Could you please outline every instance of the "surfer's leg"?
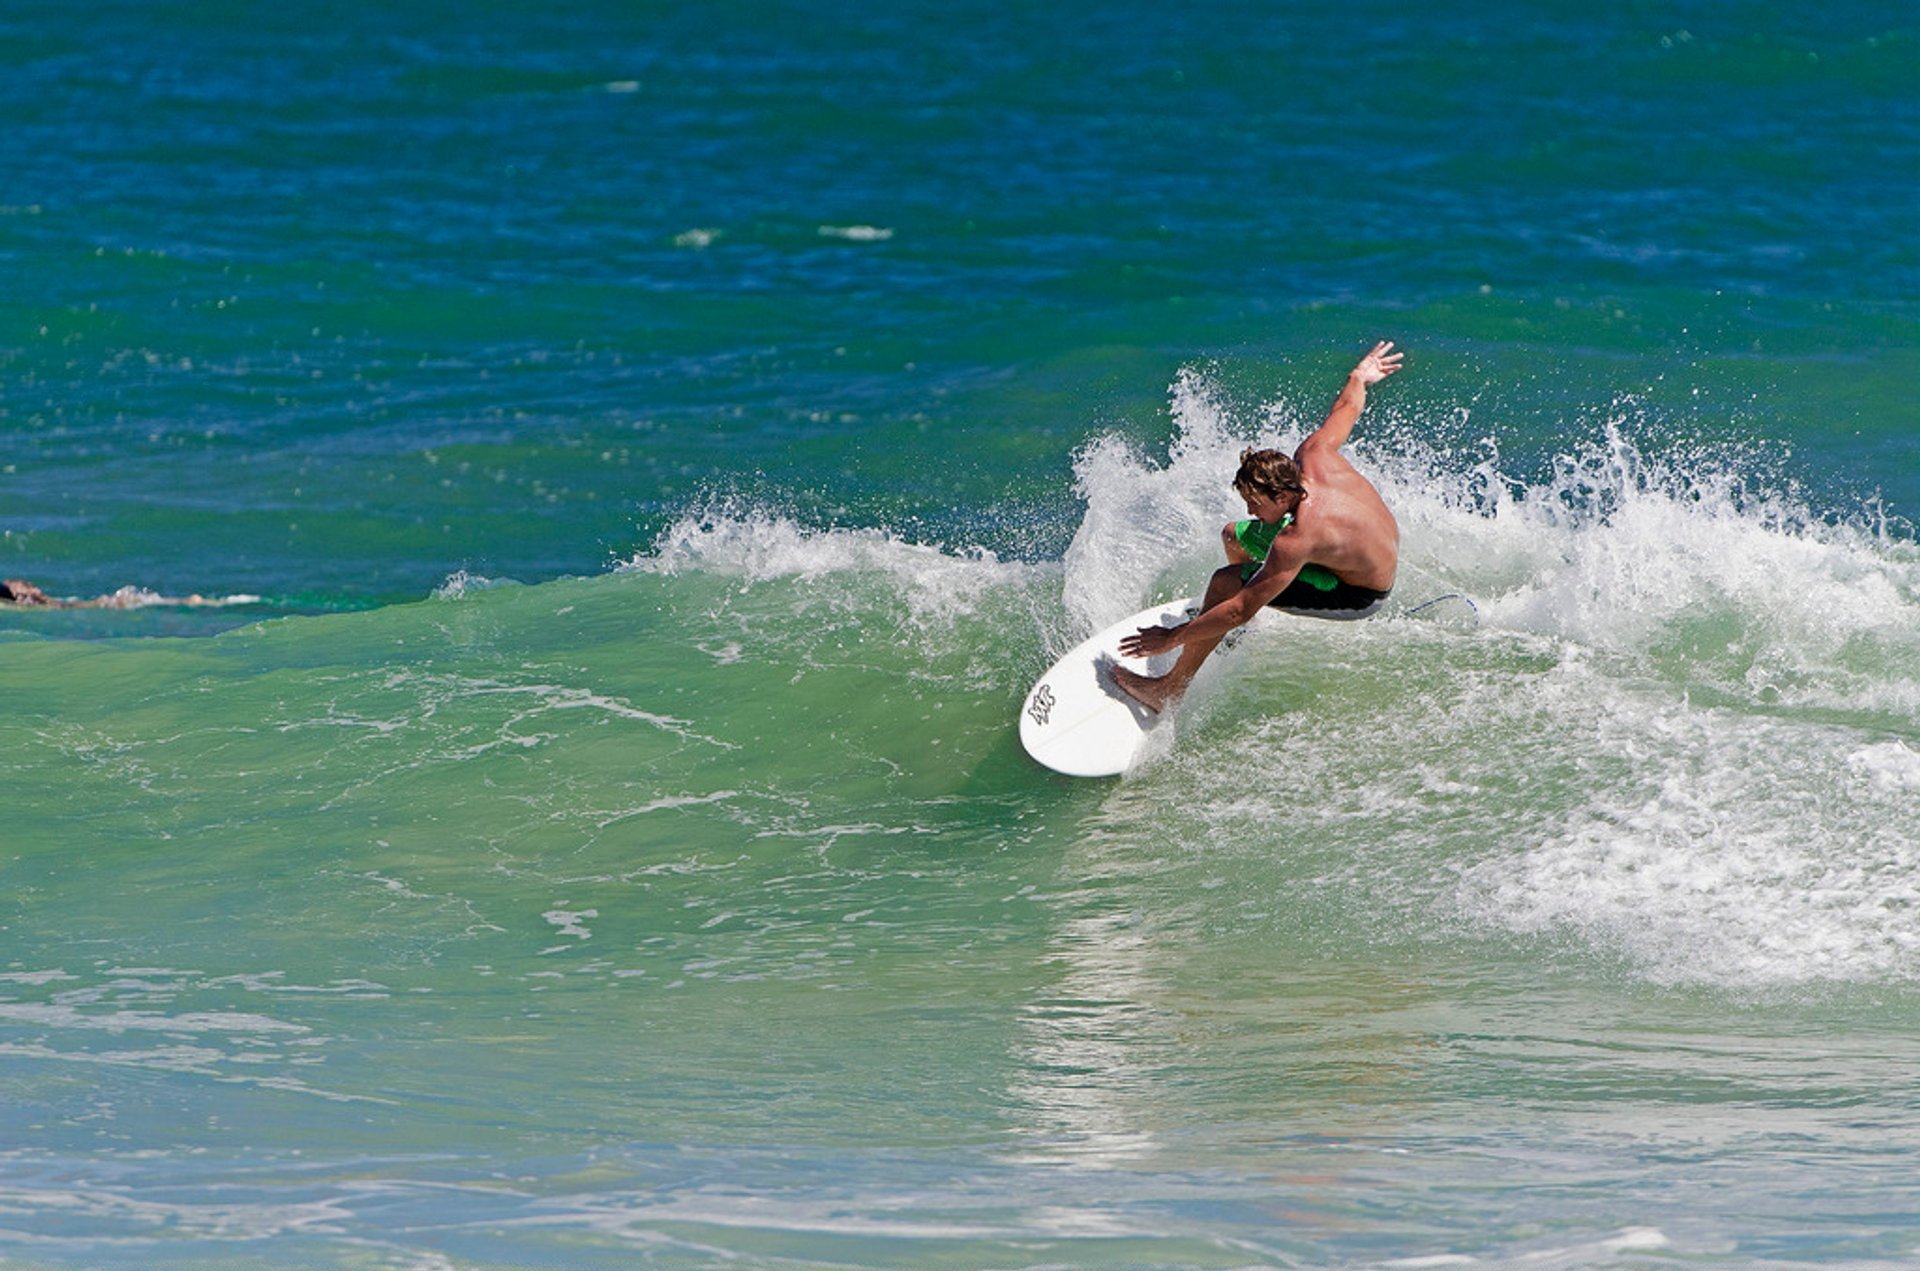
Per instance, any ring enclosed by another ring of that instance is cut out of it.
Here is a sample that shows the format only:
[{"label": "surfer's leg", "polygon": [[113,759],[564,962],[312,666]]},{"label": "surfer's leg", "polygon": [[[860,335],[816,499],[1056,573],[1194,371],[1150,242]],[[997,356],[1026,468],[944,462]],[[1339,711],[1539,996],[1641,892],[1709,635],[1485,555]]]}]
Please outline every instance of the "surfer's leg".
[{"label": "surfer's leg", "polygon": [[[1168,700],[1177,700],[1207,658],[1225,637],[1224,632],[1221,636],[1182,645],[1176,663],[1159,681],[1167,686]],[[1201,609],[1203,613],[1237,594],[1245,585],[1241,566],[1231,564],[1215,571],[1203,598]]]},{"label": "surfer's leg", "polygon": [[[1117,664],[1110,669],[1116,686],[1154,712],[1162,711],[1179,699],[1203,663],[1225,636],[1182,645],[1174,667],[1161,677],[1145,676]],[[1239,592],[1245,586],[1240,565],[1231,564],[1215,571],[1203,597],[1201,611],[1205,612]]]}]

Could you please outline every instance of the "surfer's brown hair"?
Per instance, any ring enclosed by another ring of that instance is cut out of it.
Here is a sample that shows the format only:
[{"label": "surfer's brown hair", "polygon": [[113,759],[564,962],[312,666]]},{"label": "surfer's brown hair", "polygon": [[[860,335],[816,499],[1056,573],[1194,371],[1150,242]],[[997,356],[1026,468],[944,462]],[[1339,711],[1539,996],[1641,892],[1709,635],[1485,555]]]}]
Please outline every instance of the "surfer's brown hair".
[{"label": "surfer's brown hair", "polygon": [[1299,467],[1286,452],[1274,449],[1260,450],[1246,448],[1240,454],[1240,464],[1232,486],[1244,494],[1259,494],[1276,500],[1288,493],[1306,493]]}]

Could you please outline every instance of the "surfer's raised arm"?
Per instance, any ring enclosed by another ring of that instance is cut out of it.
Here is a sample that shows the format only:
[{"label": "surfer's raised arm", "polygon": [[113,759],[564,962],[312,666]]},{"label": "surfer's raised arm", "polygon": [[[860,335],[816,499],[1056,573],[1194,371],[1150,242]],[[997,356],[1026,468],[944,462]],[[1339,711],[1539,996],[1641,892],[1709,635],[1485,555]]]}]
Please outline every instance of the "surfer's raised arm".
[{"label": "surfer's raised arm", "polygon": [[1382,341],[1363,357],[1350,374],[1323,424],[1303,442],[1296,452],[1296,459],[1303,461],[1314,450],[1336,451],[1345,444],[1367,401],[1367,389],[1400,369],[1405,353],[1393,351],[1392,341]]}]

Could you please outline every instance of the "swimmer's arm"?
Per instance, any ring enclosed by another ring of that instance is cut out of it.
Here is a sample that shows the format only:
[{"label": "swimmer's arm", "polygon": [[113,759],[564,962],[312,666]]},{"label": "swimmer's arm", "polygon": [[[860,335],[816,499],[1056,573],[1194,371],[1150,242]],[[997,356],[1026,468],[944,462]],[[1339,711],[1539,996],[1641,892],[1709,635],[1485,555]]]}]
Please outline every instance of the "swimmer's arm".
[{"label": "swimmer's arm", "polygon": [[1393,351],[1392,341],[1381,341],[1355,366],[1322,425],[1304,441],[1296,452],[1296,460],[1303,462],[1310,452],[1317,450],[1337,451],[1345,444],[1367,403],[1367,389],[1400,369],[1405,354]]}]

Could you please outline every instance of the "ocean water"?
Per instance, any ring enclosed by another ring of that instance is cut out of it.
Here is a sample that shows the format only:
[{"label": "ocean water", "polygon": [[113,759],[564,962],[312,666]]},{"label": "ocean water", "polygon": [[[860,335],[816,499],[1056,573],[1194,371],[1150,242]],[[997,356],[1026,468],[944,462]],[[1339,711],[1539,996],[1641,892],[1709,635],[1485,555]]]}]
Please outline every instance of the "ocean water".
[{"label": "ocean water", "polygon": [[[81,599],[134,587],[134,607],[0,612],[0,1260],[42,1268],[1913,1266],[1920,1238],[1920,27],[1909,4],[1161,6],[475,4],[17,3],[1,14],[0,574]],[[1055,778],[1020,753],[1014,719],[1033,677],[1090,629],[1205,580],[1239,448],[1303,437],[1360,353],[1383,337],[1408,350],[1351,446],[1401,517],[1405,556],[1392,610],[1367,624],[1269,623],[1208,675],[1144,763],[1117,782]]]}]

